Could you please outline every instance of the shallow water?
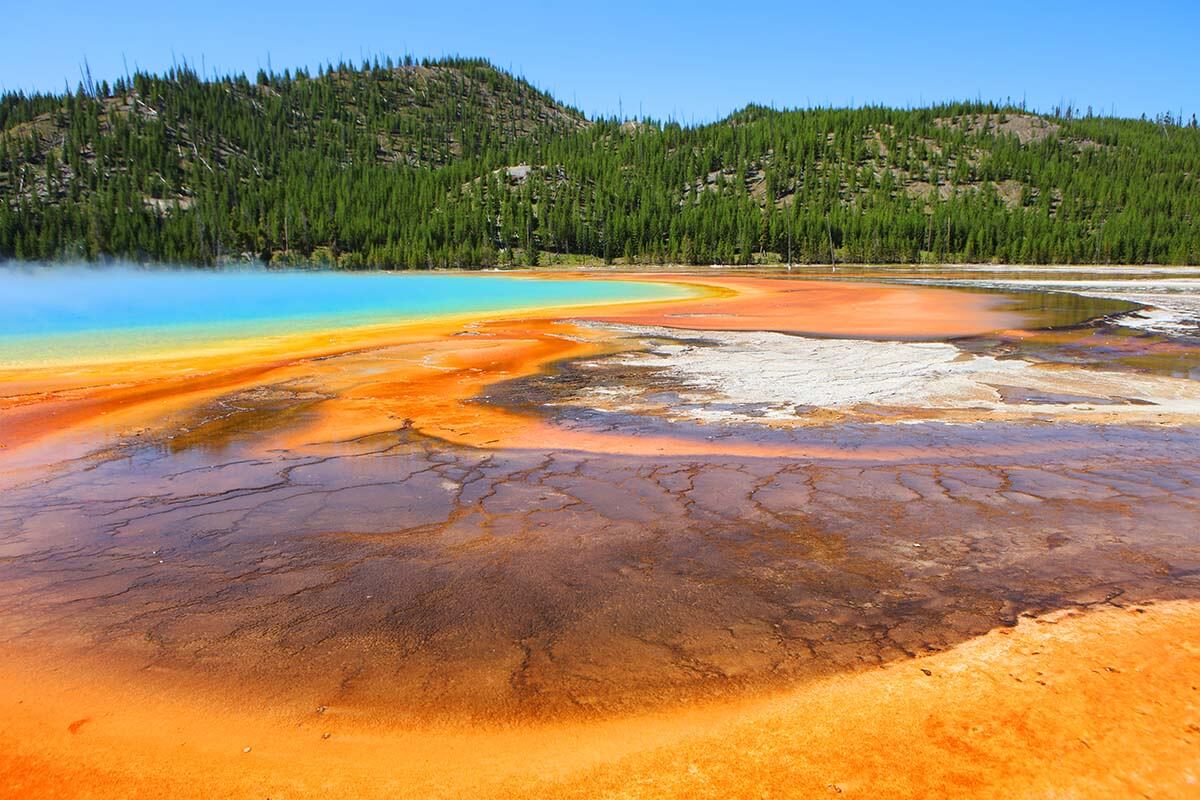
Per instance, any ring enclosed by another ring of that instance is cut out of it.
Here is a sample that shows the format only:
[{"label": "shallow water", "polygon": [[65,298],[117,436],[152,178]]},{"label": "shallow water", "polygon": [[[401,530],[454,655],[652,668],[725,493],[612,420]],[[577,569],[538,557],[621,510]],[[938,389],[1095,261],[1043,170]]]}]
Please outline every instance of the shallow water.
[{"label": "shallow water", "polygon": [[[1020,613],[1096,603],[1200,596],[1200,546],[1190,534],[1200,513],[1200,431],[992,424],[969,426],[857,426],[790,432],[728,427],[725,436],[836,447],[847,455],[839,459],[620,457],[554,451],[492,452],[453,447],[403,433],[341,446],[319,457],[295,451],[264,457],[250,448],[173,450],[139,446],[7,492],[0,513],[0,634],[8,646],[75,646],[160,672],[208,675],[213,690],[233,682],[280,698],[311,698],[383,720],[453,716],[490,720],[616,712],[772,686],[939,649],[1014,621]],[[627,435],[662,433],[703,438],[705,429],[632,419],[617,423]]]},{"label": "shallow water", "polygon": [[[210,691],[236,686],[285,703],[333,705],[389,722],[441,716],[493,720],[611,714],[769,688],[942,649],[1035,611],[1127,600],[1200,596],[1200,547],[1191,535],[1200,516],[1200,433],[1194,425],[1103,425],[1043,421],[887,424],[820,423],[801,429],[688,421],[556,404],[573,386],[602,383],[564,354],[596,329],[522,321],[474,325],[460,334],[327,354],[233,388],[220,388],[129,431],[117,425],[86,454],[10,476],[0,507],[0,640],[13,649],[106,657],[138,673],[199,681]],[[208,287],[192,306],[105,288],[97,305],[157,336],[172,326],[329,324],[311,287],[330,287],[328,303],[349,320],[511,306],[516,296],[556,305],[685,292],[641,283],[446,276],[150,276],[130,277],[128,287]],[[1049,293],[997,298],[1055,330],[1011,331],[955,341],[963,352],[1137,369],[1130,358],[1173,354],[1194,365],[1196,347],[1159,336],[1107,336],[1109,324],[1087,321],[1127,310],[1128,304]],[[537,422],[519,445],[493,444],[516,419]],[[89,316],[48,326],[78,341]],[[603,338],[580,352],[611,353],[633,345]],[[442,438],[420,433],[412,419],[437,420]],[[64,308],[62,300],[46,294],[29,306]],[[470,423],[497,427],[454,439]],[[449,286],[470,287],[475,294],[446,297]]]},{"label": "shallow water", "polygon": [[47,267],[21,269],[0,267],[0,364],[112,357],[225,340],[383,323],[396,324],[462,314],[644,300],[664,300],[689,295],[682,286],[630,280],[588,280],[484,274],[453,274],[239,271]]},{"label": "shallow water", "polygon": [[[812,291],[760,286],[764,302],[687,316],[688,301],[639,309],[695,326],[769,322],[787,333],[737,335],[760,343],[740,350],[703,331],[657,330],[658,342],[725,358],[760,380],[782,365],[776,393],[807,379],[781,342],[810,345],[827,376],[880,378],[862,353],[938,350],[954,370],[973,361],[1009,363],[949,416],[933,416],[946,393],[846,409],[798,408],[790,421],[745,401],[688,392],[678,375],[620,362],[655,354],[642,339],[599,322],[608,309],[569,312],[590,324],[530,312],[424,326],[334,329],[164,358],[0,371],[0,785],[27,796],[497,797],[621,795],[708,797],[872,792],[900,796],[1021,794],[1038,774],[1070,778],[1103,797],[1184,784],[1194,745],[1189,728],[1200,621],[1200,398],[1194,388],[1200,343],[1184,326],[1156,332],[1121,327],[1128,304],[1038,295],[843,284]],[[879,341],[796,340],[810,326],[854,340],[868,317],[887,320]],[[319,318],[299,309],[296,317],[198,326],[259,325],[272,332]],[[630,388],[649,401],[632,411],[605,399]],[[186,323],[140,329],[178,345]],[[130,349],[130,330],[90,338]],[[1003,415],[986,416],[989,395],[1003,398]],[[911,382],[929,384],[909,355]]]}]

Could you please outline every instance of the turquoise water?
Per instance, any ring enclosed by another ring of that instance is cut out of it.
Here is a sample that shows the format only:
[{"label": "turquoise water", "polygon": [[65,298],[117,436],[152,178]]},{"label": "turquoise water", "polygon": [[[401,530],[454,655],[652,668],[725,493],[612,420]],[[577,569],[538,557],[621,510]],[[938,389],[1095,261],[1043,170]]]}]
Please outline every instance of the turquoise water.
[{"label": "turquoise water", "polygon": [[104,269],[49,268],[0,268],[0,363],[86,359],[116,353],[365,324],[409,322],[445,315],[621,301],[670,299],[688,295],[686,287],[622,280],[551,279],[489,274],[413,274],[365,273]]}]

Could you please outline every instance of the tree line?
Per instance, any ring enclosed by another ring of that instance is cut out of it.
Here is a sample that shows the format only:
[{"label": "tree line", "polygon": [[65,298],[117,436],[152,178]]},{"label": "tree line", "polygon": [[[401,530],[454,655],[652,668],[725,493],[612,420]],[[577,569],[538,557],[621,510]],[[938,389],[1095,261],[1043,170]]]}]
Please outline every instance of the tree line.
[{"label": "tree line", "polygon": [[673,121],[589,119],[526,82],[477,59],[415,60],[406,58],[290,71],[204,78],[187,65],[96,84],[89,77],[70,93],[0,95],[0,258],[62,260],[114,258],[200,264],[249,259],[275,264],[325,264],[341,267],[420,268],[539,264],[584,256],[609,262],[653,264],[1002,261],[1012,263],[1200,263],[1200,134],[1194,118],[1119,119],[1060,110],[1044,117],[1011,105],[959,102],[918,109],[868,108],[779,110],[752,105],[712,125],[685,126]]}]

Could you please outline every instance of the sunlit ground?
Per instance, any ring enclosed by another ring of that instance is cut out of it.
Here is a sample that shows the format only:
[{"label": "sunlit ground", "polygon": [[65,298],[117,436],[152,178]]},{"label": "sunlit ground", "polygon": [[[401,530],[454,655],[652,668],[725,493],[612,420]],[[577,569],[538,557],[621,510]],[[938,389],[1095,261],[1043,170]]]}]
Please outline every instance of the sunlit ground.
[{"label": "sunlit ground", "polygon": [[458,313],[412,324],[303,329],[220,348],[177,345],[167,352],[41,364],[24,356],[0,371],[0,637],[0,781],[15,796],[715,796],[1187,796],[1194,790],[1199,680],[1200,446],[1197,331],[1189,276],[1130,273],[1128,285],[1090,287],[1091,274],[958,273],[941,276],[970,287],[927,286],[922,274],[846,274],[780,280],[744,275],[631,276],[631,280],[670,283],[670,298]]}]

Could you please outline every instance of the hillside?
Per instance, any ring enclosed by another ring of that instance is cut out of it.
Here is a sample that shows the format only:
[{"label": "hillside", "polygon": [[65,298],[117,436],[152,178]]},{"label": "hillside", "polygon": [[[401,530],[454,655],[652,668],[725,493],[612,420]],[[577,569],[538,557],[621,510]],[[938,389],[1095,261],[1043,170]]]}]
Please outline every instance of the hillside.
[{"label": "hillside", "polygon": [[392,267],[468,266],[543,262],[571,255],[641,263],[719,263],[858,261],[880,262],[960,261],[1131,263],[1200,263],[1200,129],[1168,118],[1152,121],[1080,116],[1070,110],[1048,117],[988,104],[956,104],[913,110],[878,108],[777,111],[753,105],[715,124],[686,128],[673,123],[587,119],[527,83],[478,60],[332,66],[318,71],[202,80],[189,68],[82,87],[72,94],[0,97],[0,259],[125,258],[206,263],[234,260]]}]

